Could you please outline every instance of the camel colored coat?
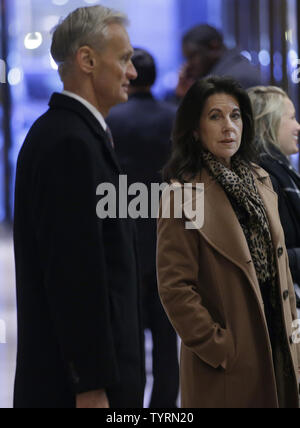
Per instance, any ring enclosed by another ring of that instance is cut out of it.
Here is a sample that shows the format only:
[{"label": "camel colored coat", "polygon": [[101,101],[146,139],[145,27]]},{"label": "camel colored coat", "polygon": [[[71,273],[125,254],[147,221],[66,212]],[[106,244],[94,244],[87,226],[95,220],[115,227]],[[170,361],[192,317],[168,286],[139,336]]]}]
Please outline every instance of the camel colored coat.
[{"label": "camel colored coat", "polygon": [[[160,296],[165,309],[174,327],[182,340],[181,357],[181,387],[183,408],[278,408],[278,396],[272,358],[272,352],[264,310],[264,306],[256,273],[245,236],[233,209],[222,187],[204,169],[196,181],[205,185],[205,218],[204,225],[194,223],[194,229],[188,231],[185,227],[186,222],[194,219],[193,211],[195,199],[201,197],[200,192],[195,190],[192,197],[180,206],[184,218],[164,219],[161,214],[158,223],[158,279]],[[298,371],[300,359],[300,345],[294,344],[292,338],[295,331],[291,324],[297,317],[294,289],[289,268],[284,236],[278,213],[277,196],[273,190],[268,174],[259,168],[255,179],[257,187],[266,209],[277,260],[283,319],[290,356],[291,375],[288,381],[288,395],[289,407],[299,407],[298,386]]]}]

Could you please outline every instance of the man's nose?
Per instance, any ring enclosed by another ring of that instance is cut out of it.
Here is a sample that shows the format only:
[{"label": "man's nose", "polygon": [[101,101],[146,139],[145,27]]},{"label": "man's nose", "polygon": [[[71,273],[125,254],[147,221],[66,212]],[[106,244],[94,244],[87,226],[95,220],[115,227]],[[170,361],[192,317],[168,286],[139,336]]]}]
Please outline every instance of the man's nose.
[{"label": "man's nose", "polygon": [[138,76],[138,75],[137,71],[132,62],[131,60],[129,66],[128,65],[127,75],[130,81],[131,80],[135,80]]}]

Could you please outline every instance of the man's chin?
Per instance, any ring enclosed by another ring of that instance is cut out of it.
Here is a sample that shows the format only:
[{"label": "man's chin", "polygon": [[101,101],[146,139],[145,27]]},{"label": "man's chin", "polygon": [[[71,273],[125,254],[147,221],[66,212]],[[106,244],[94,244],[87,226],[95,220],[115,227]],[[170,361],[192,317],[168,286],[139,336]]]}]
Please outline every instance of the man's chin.
[{"label": "man's chin", "polygon": [[125,103],[127,102],[129,97],[128,98],[128,93],[126,92],[125,94],[124,92],[120,98],[119,104],[120,103]]}]

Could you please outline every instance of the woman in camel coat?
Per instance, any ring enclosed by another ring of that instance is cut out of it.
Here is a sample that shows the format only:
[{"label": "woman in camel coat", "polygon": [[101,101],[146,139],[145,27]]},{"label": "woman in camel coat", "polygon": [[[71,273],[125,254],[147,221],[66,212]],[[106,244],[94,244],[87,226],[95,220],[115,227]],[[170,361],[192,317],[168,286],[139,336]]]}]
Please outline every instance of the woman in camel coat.
[{"label": "woman in camel coat", "polygon": [[[181,206],[182,219],[177,214],[165,219],[163,206],[158,223],[158,280],[161,299],[170,320],[182,340],[181,359],[181,379],[182,407],[201,408],[295,408],[299,406],[298,392],[300,351],[296,325],[292,323],[297,319],[294,290],[289,267],[283,231],[279,219],[277,197],[273,190],[268,174],[252,163],[255,158],[253,149],[253,119],[249,98],[237,83],[228,79],[211,78],[196,83],[189,91],[179,108],[173,138],[174,149],[172,157],[165,170],[165,177],[177,189],[185,182],[192,183],[194,188],[189,198],[185,198]],[[203,195],[196,187],[196,183],[204,183],[204,224],[197,222],[194,210]],[[186,229],[186,222],[192,222],[194,228]],[[175,198],[171,192],[171,208]]]}]

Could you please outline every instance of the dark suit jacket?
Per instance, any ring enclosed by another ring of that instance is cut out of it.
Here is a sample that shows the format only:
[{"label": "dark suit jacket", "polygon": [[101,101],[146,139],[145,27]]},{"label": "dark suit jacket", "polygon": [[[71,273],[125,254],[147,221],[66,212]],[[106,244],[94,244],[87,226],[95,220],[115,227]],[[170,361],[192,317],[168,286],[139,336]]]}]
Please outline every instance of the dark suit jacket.
[{"label": "dark suit jacket", "polygon": [[224,77],[230,76],[238,81],[242,86],[245,89],[256,86],[262,84],[260,75],[259,70],[250,63],[245,57],[240,54],[239,50],[235,49],[227,50],[223,56],[220,60],[211,71],[209,74],[217,76]]},{"label": "dark suit jacket", "polygon": [[[176,112],[176,107],[167,103],[156,100],[150,93],[138,93],[131,96],[126,104],[122,104],[112,109],[107,121],[109,125],[113,135],[116,151],[119,160],[123,171],[128,175],[128,183],[143,183],[147,186],[150,197],[151,183],[162,183],[162,178],[161,171],[166,163],[171,152],[171,143],[170,143],[172,128]],[[137,223],[139,243],[139,252],[143,275],[152,274],[156,269],[156,219],[151,219],[150,200],[149,198],[149,219],[138,219]]]},{"label": "dark suit jacket", "polygon": [[138,274],[134,223],[126,219],[99,219],[96,214],[96,206],[100,198],[96,196],[96,188],[100,183],[108,182],[118,186],[120,168],[104,131],[95,117],[80,102],[61,94],[53,94],[50,103],[50,109],[31,128],[19,155],[16,182],[14,232],[18,312],[18,350],[15,386],[15,407],[75,407],[75,394],[105,388],[112,407],[142,407],[144,383],[143,359],[143,339],[140,321]]}]

